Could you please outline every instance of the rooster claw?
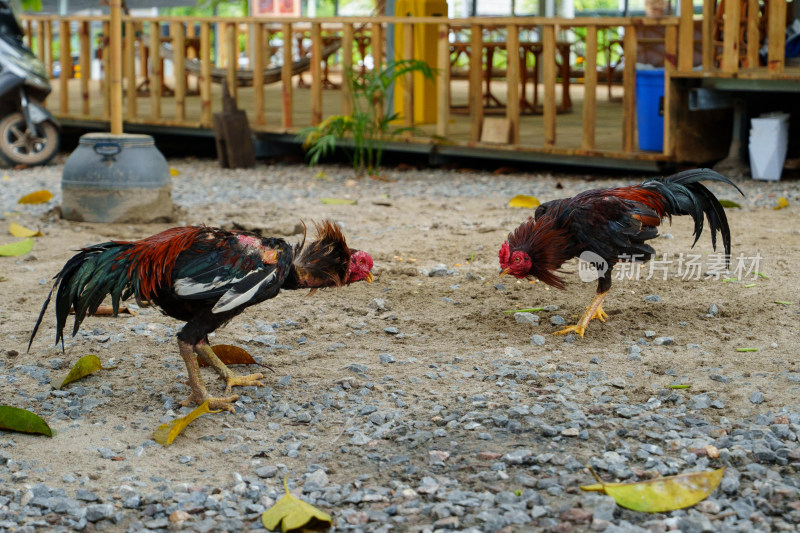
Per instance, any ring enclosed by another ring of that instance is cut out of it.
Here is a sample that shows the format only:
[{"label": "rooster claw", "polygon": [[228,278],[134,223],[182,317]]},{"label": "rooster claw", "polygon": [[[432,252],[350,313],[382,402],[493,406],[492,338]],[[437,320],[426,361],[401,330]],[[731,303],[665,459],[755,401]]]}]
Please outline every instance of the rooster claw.
[{"label": "rooster claw", "polygon": [[265,385],[259,380],[264,378],[264,375],[260,373],[257,373],[244,376],[232,376],[225,378],[226,384],[225,394],[230,394],[232,386],[251,386],[262,387]]},{"label": "rooster claw", "polygon": [[194,391],[190,395],[190,396],[180,402],[180,405],[187,407],[194,405],[200,405],[206,401],[208,401],[210,411],[211,410],[224,410],[235,414],[235,409],[233,403],[237,401],[239,397],[238,394],[220,398],[216,398],[204,396]]},{"label": "rooster claw", "polygon": [[566,335],[571,333],[575,333],[582,337],[584,336],[585,328],[580,325],[572,325],[574,326],[569,326],[561,330],[557,331],[552,334],[557,335]]}]

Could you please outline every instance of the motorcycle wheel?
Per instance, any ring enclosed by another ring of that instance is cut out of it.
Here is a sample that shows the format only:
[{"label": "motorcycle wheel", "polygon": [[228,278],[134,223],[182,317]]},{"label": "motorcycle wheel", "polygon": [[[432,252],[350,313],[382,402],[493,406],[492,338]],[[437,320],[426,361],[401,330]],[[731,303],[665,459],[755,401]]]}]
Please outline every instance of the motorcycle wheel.
[{"label": "motorcycle wheel", "polygon": [[54,124],[48,121],[36,125],[37,134],[28,131],[27,125],[24,116],[20,111],[8,115],[0,121],[0,156],[9,163],[13,165],[42,165],[46,163],[57,153],[59,145],[59,133]]}]

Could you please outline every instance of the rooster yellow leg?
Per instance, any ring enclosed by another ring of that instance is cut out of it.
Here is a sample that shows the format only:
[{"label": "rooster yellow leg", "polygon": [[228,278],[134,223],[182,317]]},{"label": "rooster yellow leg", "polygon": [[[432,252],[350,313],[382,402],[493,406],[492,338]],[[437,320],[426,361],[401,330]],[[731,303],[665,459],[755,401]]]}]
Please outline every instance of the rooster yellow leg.
[{"label": "rooster yellow leg", "polygon": [[222,409],[235,413],[235,409],[233,403],[238,399],[238,395],[234,395],[221,398],[212,398],[208,394],[199,371],[199,366],[195,355],[193,346],[180,340],[178,340],[180,353],[186,365],[189,377],[187,383],[191,387],[192,391],[188,398],[180,402],[182,406],[201,405],[204,401],[209,401],[209,408],[213,410]]},{"label": "rooster yellow leg", "polygon": [[602,303],[609,291],[606,291],[595,296],[582,317],[576,325],[567,327],[554,333],[556,335],[576,333],[582,338],[590,321],[594,319],[598,319],[603,323],[608,316],[602,308]]},{"label": "rooster yellow leg", "polygon": [[259,380],[264,378],[264,375],[260,373],[251,374],[244,376],[238,376],[231,371],[216,355],[210,345],[203,341],[194,346],[197,353],[205,359],[217,372],[226,382],[225,394],[230,393],[232,386],[265,386]]}]

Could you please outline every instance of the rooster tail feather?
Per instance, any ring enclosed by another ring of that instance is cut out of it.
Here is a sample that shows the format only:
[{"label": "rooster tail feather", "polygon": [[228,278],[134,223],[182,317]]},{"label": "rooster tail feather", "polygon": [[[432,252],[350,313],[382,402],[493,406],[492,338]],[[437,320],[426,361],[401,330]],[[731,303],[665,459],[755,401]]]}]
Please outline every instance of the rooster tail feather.
[{"label": "rooster tail feather", "polygon": [[107,295],[111,294],[114,313],[118,312],[120,300],[123,299],[123,294],[138,290],[138,281],[135,270],[129,277],[128,263],[131,259],[120,255],[131,246],[127,243],[117,243],[109,242],[83,249],[71,258],[54,278],[54,284],[43,305],[29,341],[29,350],[41,323],[46,310],[55,291],[56,335],[56,345],[60,342],[64,349],[64,330],[71,307],[75,309],[75,316],[72,335],[76,334],[87,313],[94,313]]},{"label": "rooster tail feather", "polygon": [[743,196],[745,195],[736,184],[724,176],[710,169],[694,169],[681,172],[668,177],[645,182],[642,186],[653,190],[661,195],[664,199],[664,207],[667,215],[690,215],[694,222],[694,245],[699,239],[704,227],[704,217],[707,221],[711,235],[712,246],[716,251],[717,232],[721,233],[727,264],[731,251],[731,239],[730,230],[724,208],[714,194],[700,182],[705,181],[713,181],[725,183],[733,187]]}]

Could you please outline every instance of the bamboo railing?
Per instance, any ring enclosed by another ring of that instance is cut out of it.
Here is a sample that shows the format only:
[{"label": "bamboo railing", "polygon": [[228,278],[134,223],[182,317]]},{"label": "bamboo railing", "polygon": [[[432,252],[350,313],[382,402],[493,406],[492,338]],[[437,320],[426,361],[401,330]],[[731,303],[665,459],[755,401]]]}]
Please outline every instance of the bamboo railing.
[{"label": "bamboo railing", "polygon": [[[453,118],[450,103],[452,81],[449,66],[451,54],[450,31],[470,31],[470,49],[484,49],[484,30],[503,30],[506,50],[519,50],[521,30],[537,27],[541,45],[541,84],[544,96],[541,113],[542,143],[532,143],[521,129],[520,81],[528,63],[509,59],[517,56],[507,53],[505,115],[510,126],[509,143],[491,146],[496,149],[542,151],[551,153],[647,158],[670,158],[669,117],[665,117],[665,138],[663,154],[644,153],[636,151],[635,84],[635,61],[626,61],[622,72],[621,145],[615,149],[597,150],[598,35],[609,28],[622,28],[624,57],[636,58],[638,29],[645,27],[663,27],[664,34],[666,82],[672,74],[693,75],[694,26],[690,0],[681,0],[685,15],[681,17],[645,18],[545,18],[535,17],[448,19],[432,17],[405,18],[385,17],[357,18],[263,18],[123,17],[124,30],[123,65],[126,122],[210,129],[212,122],[212,67],[226,65],[228,90],[234,98],[241,92],[237,72],[240,55],[244,54],[250,64],[253,95],[247,110],[256,131],[290,132],[309,125],[317,125],[329,115],[352,112],[354,95],[342,83],[340,107],[325,108],[323,94],[323,39],[336,36],[343,45],[335,60],[346,72],[366,62],[355,45],[358,36],[368,37],[361,53],[370,57],[374,69],[385,63],[384,35],[390,25],[402,24],[404,46],[396,52],[398,58],[412,59],[414,35],[426,25],[436,25],[438,38],[428,57],[439,63],[435,94],[438,99],[435,128],[428,134],[413,133],[405,141],[431,143],[431,134],[441,138],[432,142],[448,142]],[[55,49],[61,65],[57,115],[66,118],[108,120],[110,105],[107,80],[90,80],[89,57],[108,34],[107,16],[23,16],[27,40],[52,74]],[[566,29],[585,28],[583,95],[578,148],[560,146],[557,89],[564,76],[556,69],[557,47]],[[455,143],[479,147],[484,114],[483,84],[488,76],[483,54],[471,54],[469,65],[468,94],[469,110],[469,138]],[[293,62],[299,59],[294,35],[303,31],[310,42],[310,101],[300,101],[293,85]],[[734,44],[734,28],[740,27],[735,7],[725,17],[724,61],[718,70],[729,75],[739,70],[738,53]],[[269,67],[280,71],[280,122],[266,120],[265,73]],[[768,67],[759,70],[765,77],[783,74],[783,39],[770,39]],[[72,41],[77,43],[81,68],[79,106],[74,105],[74,88],[70,82]],[[405,125],[413,125],[414,76],[404,79],[406,89],[400,111]],[[173,49],[172,78],[166,78],[160,48],[167,42]],[[200,62],[195,77],[199,98],[189,94],[187,83],[193,61]],[[145,116],[137,102],[145,82],[149,91],[149,113]],[[769,36],[781,32],[786,19],[770,15]],[[294,116],[299,105],[311,109],[308,123],[297,124]],[[716,70],[709,62],[711,41],[703,36],[703,64]],[[110,65],[105,47],[99,47],[107,77]],[[665,91],[664,110],[669,110],[670,90]],[[54,26],[60,35],[58,47],[54,47]],[[103,102],[101,109],[90,104],[100,98]],[[247,45],[240,50],[240,33]],[[279,52],[272,51],[278,41]]]}]

